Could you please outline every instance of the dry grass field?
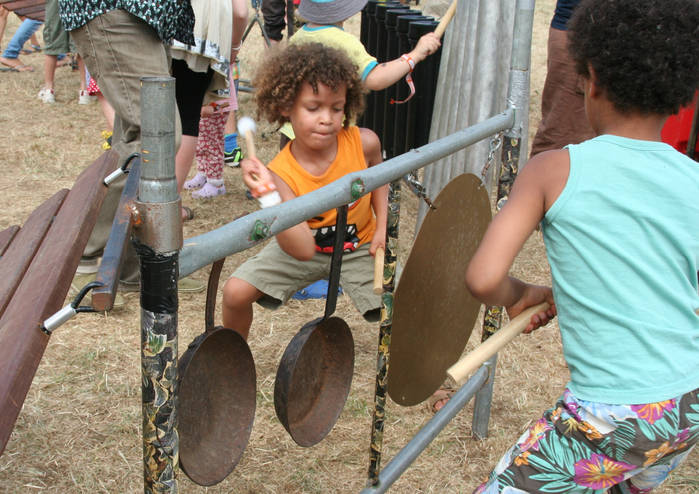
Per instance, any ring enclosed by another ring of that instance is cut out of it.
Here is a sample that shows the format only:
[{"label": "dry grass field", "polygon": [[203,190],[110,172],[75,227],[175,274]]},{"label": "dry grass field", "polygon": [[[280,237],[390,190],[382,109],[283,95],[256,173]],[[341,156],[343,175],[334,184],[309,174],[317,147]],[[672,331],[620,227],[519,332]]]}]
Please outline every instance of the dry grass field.
[{"label": "dry grass field", "polygon": [[[143,491],[142,469],[139,307],[138,294],[130,293],[125,309],[101,314],[81,314],[54,332],[4,454],[0,458],[0,493],[135,493]],[[339,298],[337,313],[353,328],[356,347],[355,373],[349,400],[332,433],[316,447],[305,449],[295,445],[275,416],[273,400],[275,369],[288,342],[304,323],[322,315],[324,301],[293,301],[276,312],[257,309],[249,343],[256,362],[258,398],[255,425],[243,459],[228,479],[216,487],[202,488],[180,475],[180,490],[187,493],[345,493],[361,491],[366,481],[379,325],[365,323],[346,296]],[[80,171],[100,155],[104,120],[98,105],[78,105],[78,76],[67,67],[56,70],[56,104],[46,106],[36,97],[43,84],[43,56],[35,54],[22,59],[36,68],[33,73],[0,73],[0,181],[3,210],[0,229],[23,224],[31,211],[62,187],[70,188]],[[509,445],[558,397],[568,379],[556,323],[531,335],[517,339],[500,353],[489,436],[479,443],[471,439],[472,404],[465,407],[393,487],[390,492],[469,493],[480,483]],[[185,193],[182,202],[193,209],[197,217],[183,226],[186,239],[226,224],[243,211],[255,211],[257,203],[246,200],[239,170],[226,167],[224,173],[228,194],[214,200],[198,202]],[[384,465],[433,416],[425,404],[406,409],[388,401],[384,446]],[[531,130],[536,128],[546,64],[546,38],[555,0],[537,1],[533,54]],[[540,232],[535,232],[513,268],[514,274],[532,282],[548,283],[549,273]],[[204,330],[204,294],[180,296],[180,349]],[[699,492],[699,456],[695,452],[659,494]],[[260,31],[256,27],[241,51],[243,77],[249,78],[262,56]],[[417,205],[416,199],[405,194],[401,230],[403,259],[409,251]],[[278,141],[273,128],[261,124],[257,145],[261,160],[268,161],[276,152]],[[229,274],[253,252],[245,251],[228,259],[221,278],[221,286]],[[240,92],[241,114],[255,116],[251,95]],[[7,42],[19,23],[12,14],[3,42]],[[357,16],[349,21],[347,29],[358,34],[359,23]],[[208,268],[192,275],[205,282]]]}]

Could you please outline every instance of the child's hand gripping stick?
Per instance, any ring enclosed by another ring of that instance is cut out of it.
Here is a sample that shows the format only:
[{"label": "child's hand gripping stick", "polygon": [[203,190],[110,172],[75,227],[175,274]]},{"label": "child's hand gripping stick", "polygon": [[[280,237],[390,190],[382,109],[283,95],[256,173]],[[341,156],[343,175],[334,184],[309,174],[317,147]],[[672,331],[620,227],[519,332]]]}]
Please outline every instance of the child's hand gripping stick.
[{"label": "child's hand gripping stick", "polygon": [[375,264],[374,279],[373,290],[375,294],[380,295],[383,293],[383,282],[384,260],[384,247],[378,247],[375,253]]},{"label": "child's hand gripping stick", "polygon": [[466,378],[470,373],[474,371],[527,328],[530,323],[532,316],[538,313],[547,311],[550,307],[550,303],[544,302],[543,303],[530,307],[525,310],[513,319],[504,327],[447,370],[447,375],[458,382]]},{"label": "child's hand gripping stick", "polygon": [[452,19],[455,13],[457,5],[457,0],[453,0],[447,11],[440,21],[440,22],[434,32],[437,37],[441,38]]}]

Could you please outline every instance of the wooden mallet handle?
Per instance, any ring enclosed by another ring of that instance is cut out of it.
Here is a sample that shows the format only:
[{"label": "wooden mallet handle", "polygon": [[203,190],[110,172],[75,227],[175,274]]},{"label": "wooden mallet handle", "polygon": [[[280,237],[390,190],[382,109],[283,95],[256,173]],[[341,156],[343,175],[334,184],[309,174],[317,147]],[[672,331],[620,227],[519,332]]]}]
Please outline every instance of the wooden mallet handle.
[{"label": "wooden mallet handle", "polygon": [[448,369],[447,375],[458,382],[464,379],[505,346],[525,329],[529,324],[533,315],[543,311],[547,311],[551,306],[546,302],[530,307],[513,319],[504,327],[497,332],[483,343],[478,346],[470,353]]},{"label": "wooden mallet handle", "polygon": [[373,290],[375,294],[380,295],[383,293],[383,282],[384,260],[384,247],[378,247],[375,253],[375,260],[374,281]]},{"label": "wooden mallet handle", "polygon": [[[254,135],[256,131],[256,125],[255,121],[251,118],[246,116],[239,119],[237,124],[238,130],[245,138],[247,157],[256,158],[256,153],[254,141]],[[252,178],[257,179],[256,175],[254,173]]]},{"label": "wooden mallet handle", "polygon": [[434,32],[438,38],[441,38],[452,19],[455,13],[457,5],[457,0],[453,0],[447,11],[443,17],[441,18],[440,22]]}]

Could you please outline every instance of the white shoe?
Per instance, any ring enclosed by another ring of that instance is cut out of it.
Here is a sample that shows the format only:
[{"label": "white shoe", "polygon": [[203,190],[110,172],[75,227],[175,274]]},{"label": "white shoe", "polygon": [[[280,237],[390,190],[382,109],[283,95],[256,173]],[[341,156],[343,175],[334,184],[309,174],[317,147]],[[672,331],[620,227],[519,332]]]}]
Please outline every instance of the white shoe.
[{"label": "white shoe", "polygon": [[45,103],[54,103],[55,101],[55,91],[52,89],[43,89],[39,92],[38,97],[38,99],[40,99]]},{"label": "white shoe", "polygon": [[97,99],[95,96],[91,96],[86,90],[82,90],[80,91],[79,92],[79,99],[78,104],[83,105],[89,104],[96,100]]}]

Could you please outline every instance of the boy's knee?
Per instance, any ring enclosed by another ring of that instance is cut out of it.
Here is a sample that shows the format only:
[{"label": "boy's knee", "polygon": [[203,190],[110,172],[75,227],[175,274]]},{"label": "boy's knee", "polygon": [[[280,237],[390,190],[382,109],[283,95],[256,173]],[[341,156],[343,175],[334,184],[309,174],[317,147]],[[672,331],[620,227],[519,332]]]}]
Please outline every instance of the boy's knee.
[{"label": "boy's knee", "polygon": [[249,283],[238,278],[231,277],[225,284],[223,290],[223,304],[229,308],[236,308],[251,305],[261,296],[259,290]]}]

